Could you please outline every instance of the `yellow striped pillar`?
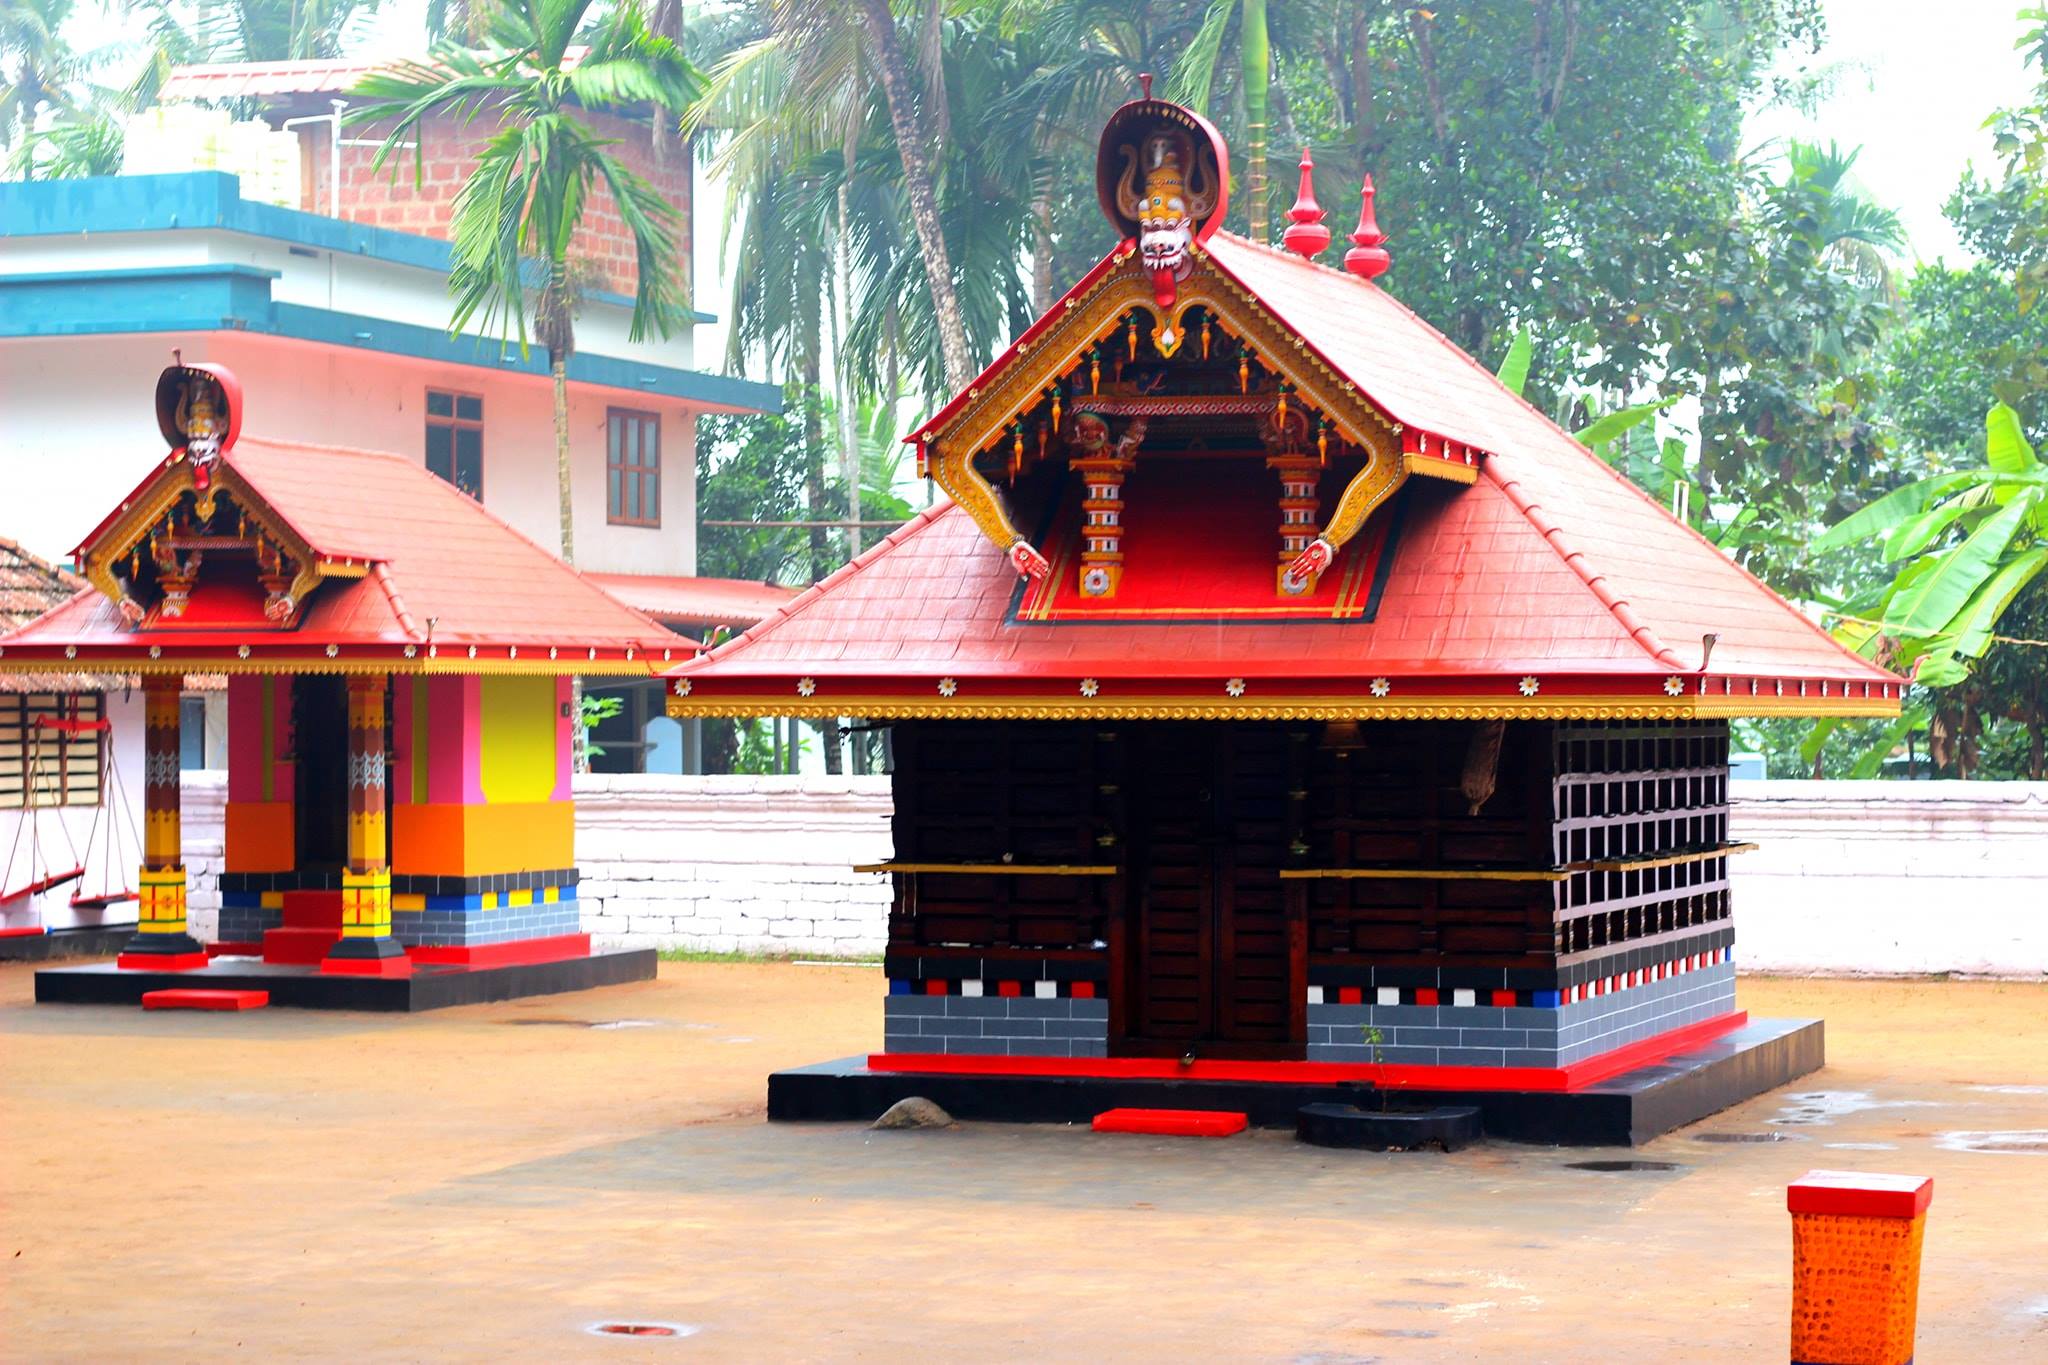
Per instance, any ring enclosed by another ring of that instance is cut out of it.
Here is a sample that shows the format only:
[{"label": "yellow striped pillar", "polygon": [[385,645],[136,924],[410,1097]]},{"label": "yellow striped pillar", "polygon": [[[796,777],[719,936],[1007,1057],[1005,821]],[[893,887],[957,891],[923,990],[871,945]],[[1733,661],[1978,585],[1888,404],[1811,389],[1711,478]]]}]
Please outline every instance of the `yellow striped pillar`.
[{"label": "yellow striped pillar", "polygon": [[387,851],[388,799],[385,738],[389,680],[381,675],[348,678],[347,815],[347,866],[343,873],[341,936],[322,963],[322,972],[358,975],[398,976],[410,974],[411,962],[392,935],[391,879]]},{"label": "yellow striped pillar", "polygon": [[1924,1222],[1933,1191],[1931,1177],[1815,1170],[1789,1185],[1787,1203],[1793,1226],[1793,1294],[1790,1353],[1792,1365],[1908,1365],[1913,1358]]},{"label": "yellow striped pillar", "polygon": [[117,959],[117,968],[175,972],[203,968],[208,960],[203,947],[188,933],[186,872],[182,864],[181,829],[180,708],[183,678],[177,674],[144,676],[143,863],[138,876],[138,928]]}]

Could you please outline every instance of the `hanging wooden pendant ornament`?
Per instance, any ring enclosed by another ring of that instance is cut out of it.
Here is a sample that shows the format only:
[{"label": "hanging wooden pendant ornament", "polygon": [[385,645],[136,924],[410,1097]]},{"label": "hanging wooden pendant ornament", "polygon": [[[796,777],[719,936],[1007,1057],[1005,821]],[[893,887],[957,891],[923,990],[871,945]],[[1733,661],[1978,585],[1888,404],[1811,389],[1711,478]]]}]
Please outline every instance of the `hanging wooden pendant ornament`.
[{"label": "hanging wooden pendant ornament", "polygon": [[1201,337],[1201,349],[1202,357],[1205,361],[1210,358],[1211,348],[1211,323],[1209,318],[1205,315],[1202,326]]}]

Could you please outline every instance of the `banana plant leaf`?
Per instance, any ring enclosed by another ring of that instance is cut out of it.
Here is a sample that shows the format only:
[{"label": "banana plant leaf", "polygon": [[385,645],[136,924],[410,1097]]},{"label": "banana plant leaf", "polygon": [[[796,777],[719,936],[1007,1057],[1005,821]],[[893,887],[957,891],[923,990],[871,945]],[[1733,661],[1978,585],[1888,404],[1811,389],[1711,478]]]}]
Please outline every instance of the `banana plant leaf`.
[{"label": "banana plant leaf", "polygon": [[1948,632],[1951,622],[1983,584],[1995,573],[2012,539],[2032,511],[2038,496],[2030,491],[1982,522],[1961,545],[1939,557],[1938,566],[1924,575],[1910,590],[1895,598],[1885,619],[1908,633],[1932,635]]},{"label": "banana plant leaf", "polygon": [[1496,376],[1503,385],[1519,396],[1523,394],[1533,355],[1533,342],[1530,330],[1525,327],[1517,330],[1508,351],[1499,368]]},{"label": "banana plant leaf", "polygon": [[1990,645],[1997,622],[2012,602],[2048,564],[2048,545],[2025,552],[2003,564],[1979,589],[1953,623],[1954,650],[1970,658],[1981,658]]},{"label": "banana plant leaf", "polygon": [[1992,470],[2003,473],[2027,473],[2039,468],[2040,463],[2032,447],[2025,437],[2019,417],[2015,410],[2003,402],[1998,402],[1987,412],[1986,423],[1988,462]]},{"label": "banana plant leaf", "polygon": [[1633,405],[1605,415],[1573,432],[1574,438],[1590,448],[1598,449],[1652,418],[1678,401],[1678,394],[1649,403]]},{"label": "banana plant leaf", "polygon": [[1936,476],[1905,485],[1882,496],[1829,528],[1812,543],[1816,553],[1838,549],[1890,531],[1924,512],[1942,498],[1977,481],[1978,475],[1970,471]]}]

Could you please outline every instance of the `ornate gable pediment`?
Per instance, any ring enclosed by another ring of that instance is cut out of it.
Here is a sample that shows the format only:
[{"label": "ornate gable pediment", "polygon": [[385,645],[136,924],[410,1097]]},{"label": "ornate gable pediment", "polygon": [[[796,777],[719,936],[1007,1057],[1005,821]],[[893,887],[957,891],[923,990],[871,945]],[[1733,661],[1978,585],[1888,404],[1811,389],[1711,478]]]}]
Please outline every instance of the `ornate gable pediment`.
[{"label": "ornate gable pediment", "polygon": [[[1052,576],[1057,554],[1038,542],[1071,535],[1077,515],[1094,552],[1083,547],[1075,586],[1083,597],[1116,597],[1125,589],[1117,540],[1147,513],[1142,502],[1122,498],[1131,471],[1148,463],[1194,469],[1204,460],[1241,459],[1270,469],[1270,514],[1243,532],[1268,538],[1267,592],[1278,599],[1307,596],[1376,509],[1385,504],[1409,474],[1399,427],[1194,245],[1192,266],[1162,306],[1155,276],[1128,242],[990,375],[926,439],[922,454],[927,471],[1028,578]],[[1068,474],[1089,480],[1077,514],[1047,506],[1062,497]],[[1161,609],[1199,610],[1205,602],[1160,603]],[[1124,451],[1124,459],[1103,463],[1104,451]]]},{"label": "ornate gable pediment", "polygon": [[239,388],[220,367],[179,365],[166,369],[157,390],[158,419],[173,449],[164,463],[78,551],[82,572],[132,627],[143,631],[288,630],[297,625],[308,598],[327,577],[361,578],[369,571],[367,562],[323,559],[312,544],[268,504],[237,471],[229,458],[238,429]]}]

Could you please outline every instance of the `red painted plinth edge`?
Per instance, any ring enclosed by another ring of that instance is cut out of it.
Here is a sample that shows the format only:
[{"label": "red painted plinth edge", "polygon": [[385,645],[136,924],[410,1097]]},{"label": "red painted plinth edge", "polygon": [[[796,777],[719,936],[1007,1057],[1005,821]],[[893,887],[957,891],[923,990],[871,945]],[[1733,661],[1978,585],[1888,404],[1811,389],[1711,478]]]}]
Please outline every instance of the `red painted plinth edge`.
[{"label": "red painted plinth edge", "polygon": [[449,965],[481,968],[537,964],[586,957],[590,955],[590,935],[580,933],[536,939],[472,946],[418,946],[407,949],[411,961],[423,965]]},{"label": "red painted plinth edge", "polygon": [[1240,1133],[1248,1127],[1248,1115],[1238,1112],[1127,1108],[1120,1108],[1099,1113],[1092,1121],[1093,1131],[1157,1135],[1223,1137]]},{"label": "red painted plinth edge", "polygon": [[146,992],[141,997],[141,1004],[145,1010],[168,1009],[182,1009],[234,1011],[266,1007],[270,1002],[269,992],[261,990],[173,988]]},{"label": "red painted plinth edge", "polygon": [[1114,1079],[1158,1079],[1312,1084],[1366,1081],[1386,1089],[1547,1092],[1566,1093],[1583,1089],[1728,1033],[1747,1022],[1746,1012],[1739,1011],[1649,1038],[1563,1068],[1395,1065],[1292,1061],[1279,1062],[1198,1060],[1188,1065],[1168,1058],[1049,1058],[944,1054],[876,1053],[867,1058],[868,1069],[875,1072],[969,1075],[1062,1076]]},{"label": "red painted plinth edge", "polygon": [[1925,1176],[1813,1169],[1788,1186],[1787,1207],[1791,1213],[1911,1219],[1920,1215],[1931,1205],[1933,1178]]},{"label": "red painted plinth edge", "polygon": [[164,971],[184,971],[204,969],[210,960],[204,951],[178,954],[124,953],[116,957],[116,968],[123,970]]},{"label": "red painted plinth edge", "polygon": [[400,955],[386,958],[347,958],[327,957],[320,962],[319,971],[323,974],[390,978],[409,977],[413,971],[413,963],[407,956]]},{"label": "red painted plinth edge", "polygon": [[42,925],[20,927],[0,928],[0,938],[35,936],[41,935],[46,931]]}]

